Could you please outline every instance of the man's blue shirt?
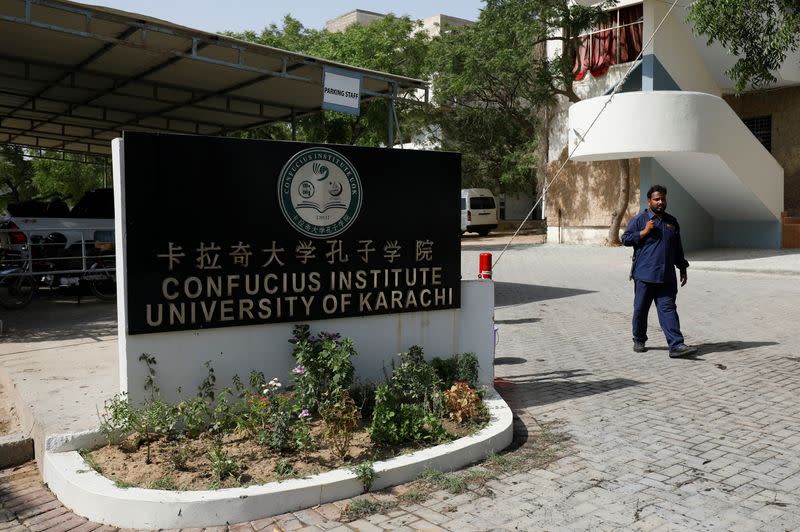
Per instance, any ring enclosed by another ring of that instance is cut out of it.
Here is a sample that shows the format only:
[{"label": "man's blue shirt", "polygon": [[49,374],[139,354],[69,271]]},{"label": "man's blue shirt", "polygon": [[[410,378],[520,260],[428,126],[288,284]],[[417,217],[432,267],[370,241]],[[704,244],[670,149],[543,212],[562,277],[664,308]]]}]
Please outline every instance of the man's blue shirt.
[{"label": "man's blue shirt", "polygon": [[[634,263],[632,269],[632,277],[637,280],[652,283],[676,283],[675,267],[683,271],[689,265],[685,258],[681,240],[679,224],[674,217],[665,212],[660,219],[649,208],[641,213],[630,220],[622,237],[622,243],[626,246],[634,246]],[[654,227],[644,238],[640,238],[640,233],[651,218],[654,222]]]}]

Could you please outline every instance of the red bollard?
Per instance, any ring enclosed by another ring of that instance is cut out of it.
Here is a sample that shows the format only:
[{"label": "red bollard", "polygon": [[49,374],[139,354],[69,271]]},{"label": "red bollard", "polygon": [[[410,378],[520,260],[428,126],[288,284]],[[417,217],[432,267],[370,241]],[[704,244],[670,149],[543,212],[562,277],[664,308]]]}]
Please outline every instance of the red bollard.
[{"label": "red bollard", "polygon": [[492,253],[485,252],[480,254],[479,261],[479,270],[478,279],[492,279]]}]

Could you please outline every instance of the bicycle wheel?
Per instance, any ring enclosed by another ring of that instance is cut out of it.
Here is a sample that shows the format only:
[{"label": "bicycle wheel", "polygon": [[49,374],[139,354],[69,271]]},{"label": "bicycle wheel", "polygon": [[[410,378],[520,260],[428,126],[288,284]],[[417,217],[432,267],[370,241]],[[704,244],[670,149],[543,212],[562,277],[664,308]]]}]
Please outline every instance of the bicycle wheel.
[{"label": "bicycle wheel", "polygon": [[88,286],[91,293],[100,300],[108,301],[112,301],[116,299],[116,289],[115,272],[92,272],[90,280],[88,282]]},{"label": "bicycle wheel", "polygon": [[36,287],[33,277],[29,275],[23,275],[21,276],[7,276],[0,279],[0,306],[8,310],[18,310],[27,306],[32,300]]}]

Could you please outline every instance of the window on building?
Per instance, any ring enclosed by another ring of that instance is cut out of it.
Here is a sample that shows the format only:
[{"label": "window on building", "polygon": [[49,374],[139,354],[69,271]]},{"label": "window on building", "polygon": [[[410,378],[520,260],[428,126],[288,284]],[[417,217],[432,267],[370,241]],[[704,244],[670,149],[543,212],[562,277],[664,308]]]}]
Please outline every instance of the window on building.
[{"label": "window on building", "polygon": [[589,72],[594,77],[604,76],[612,65],[634,61],[638,56],[642,49],[643,9],[642,3],[609,11],[610,19],[580,37],[573,70],[576,80],[582,80]]},{"label": "window on building", "polygon": [[771,134],[772,130],[771,115],[768,116],[763,116],[743,119],[744,124],[746,125],[761,144],[771,153]]}]

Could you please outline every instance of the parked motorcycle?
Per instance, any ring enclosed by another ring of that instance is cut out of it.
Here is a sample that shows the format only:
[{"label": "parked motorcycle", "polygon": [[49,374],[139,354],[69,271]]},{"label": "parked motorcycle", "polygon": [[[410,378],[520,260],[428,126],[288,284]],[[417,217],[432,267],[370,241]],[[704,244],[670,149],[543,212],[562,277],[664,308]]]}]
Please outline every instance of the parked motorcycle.
[{"label": "parked motorcycle", "polygon": [[113,300],[116,296],[116,286],[113,242],[96,242],[67,245],[67,238],[61,233],[53,232],[44,237],[35,235],[30,238],[30,243],[20,249],[4,250],[0,260],[0,306],[10,310],[17,310],[26,307],[32,300],[35,292],[40,289],[53,290],[83,285],[87,286],[91,294],[102,300]]}]

